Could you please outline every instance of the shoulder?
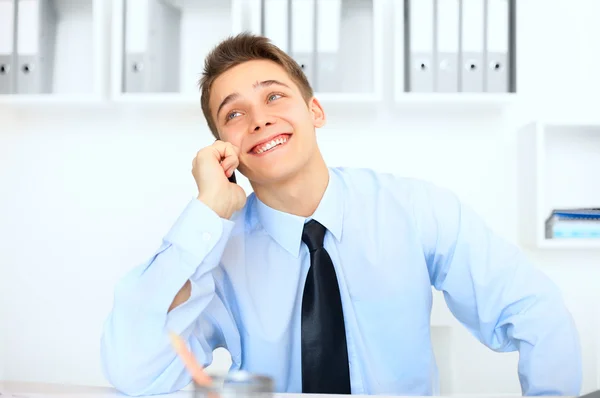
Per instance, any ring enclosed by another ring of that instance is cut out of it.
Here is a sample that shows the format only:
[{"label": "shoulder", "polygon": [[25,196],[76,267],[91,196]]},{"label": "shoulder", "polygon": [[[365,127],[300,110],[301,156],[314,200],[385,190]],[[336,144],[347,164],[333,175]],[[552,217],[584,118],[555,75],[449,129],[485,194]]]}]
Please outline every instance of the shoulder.
[{"label": "shoulder", "polygon": [[411,177],[403,176],[389,172],[382,172],[367,168],[334,167],[330,169],[332,173],[339,177],[343,184],[346,194],[352,197],[361,196],[373,197],[375,195],[391,195],[397,200],[408,204],[423,204],[424,202],[434,202],[441,197],[454,197],[453,192],[446,188],[427,180]]}]

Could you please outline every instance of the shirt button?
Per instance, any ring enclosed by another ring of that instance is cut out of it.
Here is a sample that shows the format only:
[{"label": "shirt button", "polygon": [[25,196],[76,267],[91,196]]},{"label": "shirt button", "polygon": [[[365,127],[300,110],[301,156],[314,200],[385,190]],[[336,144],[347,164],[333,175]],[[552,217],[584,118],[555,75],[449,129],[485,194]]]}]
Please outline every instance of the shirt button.
[{"label": "shirt button", "polygon": [[202,239],[207,242],[211,239],[211,234],[208,232],[204,232],[202,235]]}]

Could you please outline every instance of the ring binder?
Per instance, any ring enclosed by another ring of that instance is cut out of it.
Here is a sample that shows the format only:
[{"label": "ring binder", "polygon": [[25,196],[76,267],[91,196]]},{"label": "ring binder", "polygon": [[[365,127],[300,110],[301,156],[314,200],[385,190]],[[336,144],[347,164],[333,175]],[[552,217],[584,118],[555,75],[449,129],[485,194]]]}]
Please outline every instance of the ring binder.
[{"label": "ring binder", "polygon": [[509,92],[508,79],[509,33],[509,5],[508,0],[486,0],[487,4],[487,33],[486,37],[487,39],[485,57],[485,91],[490,92]]},{"label": "ring binder", "polygon": [[460,0],[436,0],[437,14],[436,12],[437,32],[437,41],[438,45],[437,49],[436,60],[437,84],[436,91],[441,92],[457,92],[459,89],[459,69],[458,62],[460,27],[459,23],[460,19]]},{"label": "ring binder", "polygon": [[0,94],[11,94],[14,90],[14,66],[15,30],[16,11],[15,4],[15,0],[0,0]]},{"label": "ring binder", "polygon": [[53,81],[54,47],[56,28],[56,11],[51,0],[17,0],[17,32],[16,36],[17,66],[15,72],[16,76],[16,92],[20,94],[39,94],[52,92]]},{"label": "ring binder", "polygon": [[158,92],[177,92],[179,88],[179,28],[181,13],[179,9],[161,0],[125,0],[124,14],[125,28],[124,52],[123,91],[129,93]]},{"label": "ring binder", "polygon": [[483,92],[484,88],[484,74],[483,69],[484,49],[485,43],[484,38],[485,24],[486,20],[484,6],[484,0],[461,0],[462,5],[461,14],[461,49],[462,51],[460,57],[462,59],[461,76],[461,92]]},{"label": "ring binder", "polygon": [[413,92],[434,92],[435,88],[434,79],[435,79],[434,56],[434,42],[436,38],[434,34],[435,27],[434,20],[434,0],[405,0],[405,12],[408,17],[405,32],[405,43],[408,49],[408,55],[409,59],[407,63],[408,80],[407,90]]}]

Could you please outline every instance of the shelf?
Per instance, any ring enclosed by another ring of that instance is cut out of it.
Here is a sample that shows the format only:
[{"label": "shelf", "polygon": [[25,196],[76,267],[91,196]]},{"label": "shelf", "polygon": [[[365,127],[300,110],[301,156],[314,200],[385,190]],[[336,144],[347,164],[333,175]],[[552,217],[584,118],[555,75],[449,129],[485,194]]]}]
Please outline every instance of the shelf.
[{"label": "shelf", "polygon": [[[163,106],[199,109],[200,93],[197,85],[207,53],[222,39],[242,31],[263,32],[302,65],[314,88],[316,97],[330,108],[374,105],[383,102],[384,60],[385,0],[330,0],[319,2],[312,0],[116,0],[112,3],[112,15],[107,15],[108,6],[102,0],[53,0],[56,10],[56,46],[51,92],[0,96],[0,104],[20,106],[45,104],[68,105],[104,104],[104,98],[129,106]],[[515,103],[518,97],[513,93],[420,93],[397,91],[395,105],[404,108],[439,108],[443,110],[465,109],[470,110],[502,109]],[[396,10],[396,18],[402,18],[401,4],[386,4]],[[393,71],[397,81],[402,81],[402,69]],[[402,32],[402,22],[393,28]],[[109,21],[112,31],[105,29]]]},{"label": "shelf", "polygon": [[[264,34],[302,66],[317,96],[325,102],[341,103],[372,102],[380,99],[382,91],[383,25],[382,0],[329,0],[325,2],[310,0],[294,0],[290,2],[278,0],[231,0],[215,1],[170,0],[166,3],[156,0],[115,0],[113,12],[113,55],[111,96],[116,99],[138,93],[145,96],[131,96],[130,102],[158,102],[188,104],[192,95],[199,99],[198,82],[203,70],[205,57],[214,46],[227,37],[245,31]],[[135,10],[135,18],[127,16],[129,7]],[[286,7],[291,2],[291,11]],[[175,98],[178,93],[182,99]],[[356,57],[357,51],[362,57]],[[293,20],[289,27],[288,20]]]},{"label": "shelf", "polygon": [[[150,93],[129,93],[120,95],[113,98],[114,102],[122,104],[138,105],[140,106],[158,104],[167,106],[192,107],[200,109],[200,92],[193,94],[165,93],[156,94]],[[323,94],[315,93],[316,97],[324,106],[341,104],[343,105],[375,103],[380,100],[376,95],[362,94]]]},{"label": "shelf", "polygon": [[543,239],[538,242],[538,247],[545,249],[600,249],[600,239]]},{"label": "shelf", "polygon": [[[46,0],[38,2],[24,3],[18,8],[16,46],[18,55],[10,71],[12,75],[12,93],[0,95],[0,104],[24,104],[32,101],[36,103],[40,101],[60,101],[66,97],[77,97],[97,100],[103,97],[107,82],[104,64],[106,57],[104,50],[105,39],[104,20],[104,2],[100,0],[84,0],[75,2],[67,0]],[[39,20],[35,16],[37,11],[41,14]],[[37,5],[40,9],[33,9]]]},{"label": "shelf", "polygon": [[87,106],[104,105],[108,103],[106,100],[98,96],[81,94],[25,94],[23,95],[0,95],[0,106],[20,107],[37,106]]},{"label": "shelf", "polygon": [[354,102],[354,98],[381,98],[382,91],[383,41],[384,13],[382,0],[331,0],[316,2],[312,0],[291,0],[291,11],[284,0],[265,0],[265,9],[264,34],[300,64],[317,96],[324,99],[330,97],[337,102],[343,101]]},{"label": "shelf", "polygon": [[519,202],[521,206],[519,217],[521,224],[522,239],[526,244],[539,248],[581,249],[586,248],[600,249],[600,239],[567,239],[563,238],[545,239],[545,221],[554,209],[600,207],[600,186],[596,182],[596,172],[600,167],[600,124],[574,123],[556,124],[546,121],[538,121],[524,126],[519,135]]},{"label": "shelf", "polygon": [[129,93],[125,94],[119,95],[112,99],[115,103],[122,104],[147,105],[159,104],[162,105],[172,105],[184,107],[192,106],[196,107],[200,107],[200,93],[192,94],[166,93],[155,94],[151,93]]},{"label": "shelf", "polygon": [[517,104],[522,100],[518,94],[512,93],[403,93],[395,97],[395,107],[412,109],[419,108],[426,108],[429,110],[439,108],[447,111],[462,110],[474,110],[478,111],[491,110],[498,110],[502,111]]},{"label": "shelf", "polygon": [[197,84],[203,70],[204,58],[217,43],[227,37],[245,30],[257,32],[260,28],[256,7],[249,7],[257,1],[232,0],[212,1],[173,0],[166,2],[159,0],[116,0],[113,5],[112,76],[111,96],[116,99],[122,95],[145,94],[144,101],[151,95],[158,97],[172,97],[174,93],[186,96],[195,94],[199,97]]}]

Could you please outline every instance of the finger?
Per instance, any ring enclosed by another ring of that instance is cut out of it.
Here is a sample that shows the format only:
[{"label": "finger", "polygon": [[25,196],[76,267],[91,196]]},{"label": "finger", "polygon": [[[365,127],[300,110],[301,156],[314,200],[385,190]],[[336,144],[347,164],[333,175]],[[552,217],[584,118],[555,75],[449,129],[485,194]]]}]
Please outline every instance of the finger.
[{"label": "finger", "polygon": [[228,142],[218,140],[213,143],[213,147],[218,153],[221,159],[226,157],[233,156],[237,157],[240,153],[240,149],[234,145]]},{"label": "finger", "polygon": [[201,385],[209,385],[212,381],[210,377],[204,371],[202,367],[198,364],[193,355],[187,348],[186,344],[180,336],[173,332],[169,332],[169,336],[171,340],[171,343],[175,351],[184,363],[184,365],[192,377],[195,382]]},{"label": "finger", "polygon": [[221,163],[221,165],[224,171],[228,171],[230,169],[234,169],[238,167],[239,165],[239,159],[236,157],[229,157],[224,159]]},{"label": "finger", "polygon": [[226,154],[227,156],[234,155],[235,157],[239,157],[241,153],[241,152],[240,148],[230,143],[227,143]]}]

